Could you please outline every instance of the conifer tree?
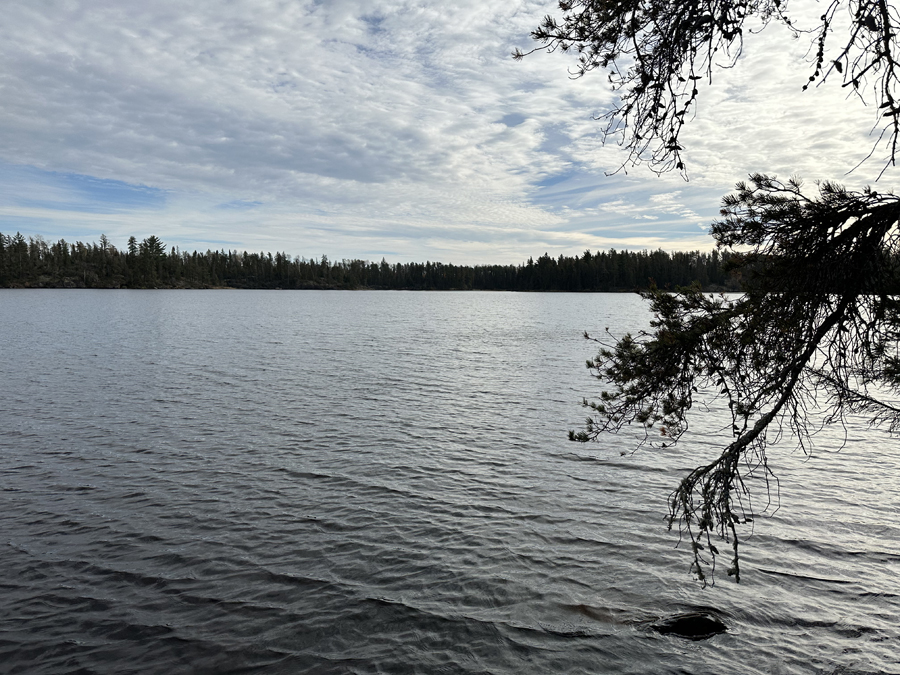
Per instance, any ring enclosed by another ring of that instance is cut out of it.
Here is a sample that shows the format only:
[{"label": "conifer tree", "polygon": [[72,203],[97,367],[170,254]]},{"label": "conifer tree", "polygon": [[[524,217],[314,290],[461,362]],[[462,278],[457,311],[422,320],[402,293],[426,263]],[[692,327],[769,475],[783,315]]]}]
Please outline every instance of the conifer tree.
[{"label": "conifer tree", "polygon": [[[574,440],[587,441],[630,424],[643,426],[654,444],[669,446],[687,434],[690,415],[721,399],[733,422],[720,455],[707,459],[681,481],[669,498],[669,524],[691,540],[693,572],[706,584],[723,539],[732,549],[728,573],[740,580],[739,528],[752,518],[748,475],[772,476],[767,452],[770,440],[787,428],[804,448],[814,421],[845,424],[849,415],[862,414],[893,433],[900,432],[900,348],[900,302],[896,298],[900,199],[871,189],[854,193],[828,181],[809,193],[798,179],[783,181],[757,173],[724,199],[720,218],[711,233],[731,268],[743,281],[743,295],[733,300],[704,296],[696,285],[673,295],[653,288],[645,293],[654,317],[649,331],[606,342],[588,366],[603,383],[598,401],[584,403],[592,411],[584,429],[570,434]],[[783,0],[559,0],[559,16],[547,16],[531,36],[545,48],[577,53],[576,76],[604,70],[620,101],[604,117],[604,136],[618,140],[628,150],[628,164],[646,163],[656,173],[685,170],[685,149],[679,139],[706,82],[714,82],[716,64],[738,68],[745,33],[779,22],[801,36]],[[896,163],[900,123],[898,44],[900,14],[890,0],[831,0],[816,25],[804,31],[813,36],[814,54],[806,87],[832,78],[871,105],[888,158],[882,174]],[[850,14],[844,28],[836,31],[838,12]],[[836,43],[836,58],[825,61],[826,46]]]}]

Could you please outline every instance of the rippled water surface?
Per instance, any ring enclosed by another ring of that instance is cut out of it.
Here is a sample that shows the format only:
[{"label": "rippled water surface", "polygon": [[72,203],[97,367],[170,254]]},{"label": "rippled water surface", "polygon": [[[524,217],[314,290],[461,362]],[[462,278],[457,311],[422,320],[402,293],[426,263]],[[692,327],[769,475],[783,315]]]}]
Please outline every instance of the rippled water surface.
[{"label": "rippled water surface", "polygon": [[[594,352],[581,331],[638,330],[649,318],[636,296],[480,293],[0,290],[0,591],[0,673],[900,673],[900,466],[896,443],[878,431],[851,428],[847,448],[834,452],[842,436],[821,433],[810,461],[785,443],[771,454],[782,488],[782,508],[758,521],[744,548],[744,578],[738,586],[722,575],[714,588],[701,589],[688,575],[688,554],[664,527],[665,499],[684,471],[717,453],[718,423],[695,424],[696,434],[676,450],[631,452],[631,440],[612,437],[599,446],[568,443],[564,434],[584,416],[578,402],[597,391],[582,363]],[[700,608],[715,608],[730,630],[700,643],[657,634],[647,627],[656,618]]]}]

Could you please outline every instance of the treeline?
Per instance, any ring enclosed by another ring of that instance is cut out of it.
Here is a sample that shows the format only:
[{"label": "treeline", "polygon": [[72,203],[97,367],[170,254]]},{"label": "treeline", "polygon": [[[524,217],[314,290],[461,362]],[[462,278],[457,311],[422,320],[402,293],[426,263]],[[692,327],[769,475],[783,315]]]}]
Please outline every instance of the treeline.
[{"label": "treeline", "polygon": [[40,236],[0,235],[0,287],[156,288],[205,288],[216,287],[273,289],[372,289],[561,291],[619,291],[646,288],[652,279],[661,288],[687,285],[696,281],[710,290],[737,290],[737,283],[722,271],[723,256],[716,252],[669,253],[662,251],[585,251],[581,256],[552,258],[546,254],[520,265],[486,265],[466,266],[438,263],[377,263],[360,260],[329,261],[326,257],[307,259],[280,253],[256,253],[233,251],[184,252],[173,246],[168,250],[156,235],[139,242],[132,236],[123,250],[116,247],[102,234],[99,243],[68,242],[63,239],[51,244]]}]

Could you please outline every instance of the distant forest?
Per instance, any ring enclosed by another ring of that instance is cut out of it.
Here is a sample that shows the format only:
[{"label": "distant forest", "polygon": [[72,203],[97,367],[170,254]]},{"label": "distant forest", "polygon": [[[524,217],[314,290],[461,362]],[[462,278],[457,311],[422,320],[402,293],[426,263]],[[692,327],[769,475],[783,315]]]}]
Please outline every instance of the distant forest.
[{"label": "distant forest", "polygon": [[672,288],[698,282],[707,290],[738,290],[737,282],[722,271],[723,256],[719,252],[603,251],[572,257],[543,255],[519,265],[457,265],[434,262],[390,264],[383,259],[380,263],[358,260],[329,261],[324,254],[320,259],[293,257],[285,253],[254,253],[225,250],[188,253],[173,247],[168,251],[159,237],[151,236],[139,242],[131,236],[124,250],[117,248],[102,234],[99,243],[66,242],[63,238],[52,244],[40,236],[0,235],[0,287],[63,288],[182,288],[327,289],[486,290],[531,291],[625,291],[646,288],[652,279],[660,288]]}]

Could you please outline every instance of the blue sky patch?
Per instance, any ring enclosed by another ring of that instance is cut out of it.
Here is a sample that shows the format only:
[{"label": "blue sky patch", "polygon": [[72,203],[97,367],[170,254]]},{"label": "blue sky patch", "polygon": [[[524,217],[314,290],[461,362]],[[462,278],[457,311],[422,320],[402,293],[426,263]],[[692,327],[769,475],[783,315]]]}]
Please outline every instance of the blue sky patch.
[{"label": "blue sky patch", "polygon": [[81,174],[47,171],[31,166],[0,164],[0,201],[6,205],[30,208],[95,213],[118,213],[138,210],[159,209],[165,206],[167,195],[166,191],[141,185],[135,185],[116,180],[103,179]]},{"label": "blue sky patch", "polygon": [[524,115],[519,113],[510,113],[503,116],[500,121],[508,127],[514,127],[519,125],[523,123],[528,118]]}]

